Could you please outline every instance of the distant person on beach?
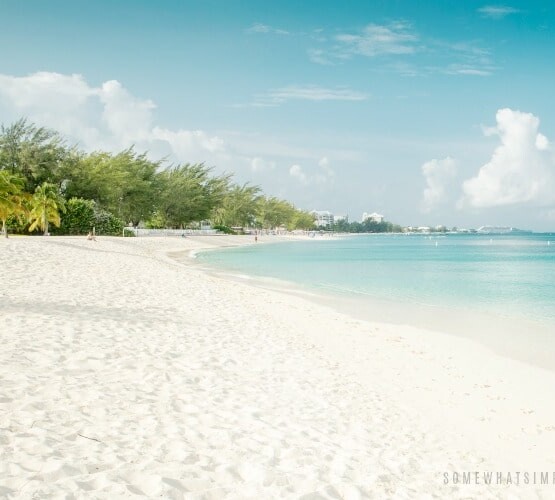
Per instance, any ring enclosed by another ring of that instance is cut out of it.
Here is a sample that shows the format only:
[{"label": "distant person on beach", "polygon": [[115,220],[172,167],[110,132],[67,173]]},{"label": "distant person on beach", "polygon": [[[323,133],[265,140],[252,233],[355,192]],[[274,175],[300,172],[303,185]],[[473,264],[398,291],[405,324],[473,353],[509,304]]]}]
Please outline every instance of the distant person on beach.
[{"label": "distant person on beach", "polygon": [[255,244],[258,240],[258,238],[256,234],[255,237]]}]

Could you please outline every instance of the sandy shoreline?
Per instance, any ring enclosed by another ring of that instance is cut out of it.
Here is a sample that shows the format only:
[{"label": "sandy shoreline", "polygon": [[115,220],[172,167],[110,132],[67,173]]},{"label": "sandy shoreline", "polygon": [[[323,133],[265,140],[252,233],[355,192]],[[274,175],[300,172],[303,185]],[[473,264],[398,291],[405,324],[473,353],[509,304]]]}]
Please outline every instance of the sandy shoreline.
[{"label": "sandy shoreline", "polygon": [[[369,322],[382,323],[404,327],[408,325],[423,330],[444,333],[478,342],[500,356],[527,363],[533,366],[555,371],[555,345],[553,341],[555,322],[514,315],[509,316],[485,311],[477,311],[469,308],[442,306],[423,302],[380,299],[372,296],[340,293],[334,293],[324,289],[309,288],[281,279],[249,275],[212,267],[202,259],[201,268],[212,275],[238,281],[263,288],[296,295],[333,309],[350,317]],[[202,248],[189,252],[178,252],[171,257],[190,263],[189,257],[196,258],[201,251],[212,250],[252,243],[247,239],[233,239],[230,243],[223,245],[211,245],[208,249]],[[318,239],[299,236],[268,238],[263,242],[307,241],[318,241]],[[200,243],[210,244],[210,238],[200,238]]]},{"label": "sandy shoreline", "polygon": [[[555,472],[555,411],[551,396],[555,374],[496,355],[476,342],[406,326],[362,321],[292,295],[254,287],[205,273],[199,267],[171,259],[172,254],[198,251],[208,244],[201,238],[100,238],[94,243],[81,238],[54,238],[14,238],[0,242],[2,349],[0,356],[0,495],[16,498],[107,498],[137,496],[175,498],[306,498],[508,498],[551,498],[555,489],[551,475],[549,485],[515,484],[515,472]],[[453,485],[453,474],[472,471],[512,472],[512,485]],[[209,245],[243,244],[247,239],[217,237]]]}]

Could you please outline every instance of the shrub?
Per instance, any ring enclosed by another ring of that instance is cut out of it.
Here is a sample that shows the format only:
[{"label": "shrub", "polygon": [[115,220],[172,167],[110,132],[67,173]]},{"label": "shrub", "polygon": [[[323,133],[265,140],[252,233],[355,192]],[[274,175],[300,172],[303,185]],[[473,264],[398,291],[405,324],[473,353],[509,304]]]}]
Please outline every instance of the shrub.
[{"label": "shrub", "polygon": [[124,225],[123,221],[115,216],[111,213],[105,210],[95,207],[95,228],[96,234],[105,235],[112,235],[117,236],[121,235],[123,231]]},{"label": "shrub", "polygon": [[92,200],[88,200],[80,198],[71,198],[66,204],[66,211],[61,218],[61,224],[59,228],[52,228],[53,234],[76,235],[82,235],[86,234],[94,229],[96,234],[103,235],[114,235],[118,236],[122,234],[124,225],[122,221],[111,213],[101,208]]},{"label": "shrub", "polygon": [[[10,215],[6,221],[6,225],[9,233],[16,234],[28,234],[27,227],[28,229],[29,224],[26,218],[22,216]],[[1,229],[1,222],[0,224],[0,231]]]},{"label": "shrub", "polygon": [[65,234],[74,235],[87,234],[95,225],[95,202],[91,200],[87,200],[80,198],[71,198],[66,204],[66,211],[61,218],[61,224],[59,228],[52,228],[52,232],[56,234]]}]

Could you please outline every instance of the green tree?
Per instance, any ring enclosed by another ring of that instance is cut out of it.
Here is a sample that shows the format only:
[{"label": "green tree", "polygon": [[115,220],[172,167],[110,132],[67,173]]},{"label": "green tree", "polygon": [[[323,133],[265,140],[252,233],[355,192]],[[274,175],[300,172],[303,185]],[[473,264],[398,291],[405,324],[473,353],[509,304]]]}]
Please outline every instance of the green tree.
[{"label": "green tree", "polygon": [[38,228],[42,230],[44,235],[48,235],[49,222],[60,227],[60,212],[65,211],[65,207],[64,200],[59,193],[57,187],[53,184],[46,182],[37,187],[33,196],[30,201],[30,205],[31,209],[29,215],[29,233]]},{"label": "green tree", "polygon": [[348,221],[344,219],[334,222],[333,229],[336,232],[350,232],[350,225]]},{"label": "green tree", "polygon": [[255,223],[258,207],[260,188],[257,186],[252,186],[247,183],[242,186],[234,185],[229,189],[225,195],[221,204],[212,211],[212,219],[216,224],[231,227],[244,227],[251,226]]},{"label": "green tree", "polygon": [[[89,154],[67,146],[63,138],[56,132],[44,127],[39,127],[22,119],[9,126],[0,126],[0,219],[5,230],[7,224],[17,224],[22,232],[27,225],[27,216],[22,223],[22,215],[29,215],[30,231],[40,227],[47,234],[49,224],[60,225],[59,234],[78,234],[90,229],[91,224],[106,234],[119,234],[124,224],[144,222],[151,227],[182,227],[209,219],[223,227],[232,226],[270,228],[282,227],[307,229],[313,227],[312,217],[287,201],[272,197],[262,197],[259,186],[231,184],[231,175],[216,176],[203,163],[179,165],[164,169],[164,161],[150,161],[145,153],[140,154],[130,148],[116,154],[100,151]],[[61,219],[59,214],[64,212],[64,198],[67,202],[68,211]],[[33,195],[29,205],[22,203]]]},{"label": "green tree", "polygon": [[258,200],[256,218],[257,226],[266,229],[272,229],[284,226],[289,230],[300,229],[312,229],[314,226],[314,218],[310,213],[299,210],[290,202],[273,197],[265,197],[261,196]]},{"label": "green tree", "polygon": [[71,151],[65,144],[61,136],[55,131],[29,123],[25,119],[21,119],[6,128],[3,124],[0,128],[0,166],[15,175],[19,175],[24,178],[26,191],[33,192],[37,186],[45,182],[60,183],[60,169]]},{"label": "green tree", "polygon": [[281,200],[275,197],[259,197],[256,218],[258,225],[266,229],[277,228],[281,226],[285,226],[291,229],[294,224],[294,220],[296,211],[295,207],[290,203],[284,200]]},{"label": "green tree", "polygon": [[334,230],[346,230],[352,233],[379,233],[402,232],[402,228],[401,226],[384,220],[380,222],[368,219],[362,222],[351,222],[346,227],[343,225],[334,227]]},{"label": "green tree", "polygon": [[112,160],[112,167],[116,174],[121,176],[122,182],[111,194],[109,202],[106,209],[113,214],[117,214],[118,218],[137,226],[139,222],[149,219],[156,209],[156,201],[158,190],[156,173],[162,163],[149,160],[146,153],[138,154],[131,148],[114,156]]},{"label": "green tree", "polygon": [[116,215],[120,219],[137,225],[140,221],[149,219],[155,211],[157,207],[156,199],[159,192],[157,172],[162,163],[150,161],[145,154],[138,154],[131,148],[114,155],[106,152],[96,152],[89,155],[75,155],[66,161],[63,173],[64,177],[63,187],[66,198],[74,197],[94,200],[101,208]]},{"label": "green tree", "polygon": [[70,198],[65,205],[65,211],[61,216],[61,223],[59,229],[59,234],[87,234],[95,225],[95,202],[92,200],[88,200],[80,198]]},{"label": "green tree", "polygon": [[291,229],[311,230],[315,228],[314,219],[313,215],[306,211],[296,210],[294,215]]},{"label": "green tree", "polygon": [[220,205],[226,195],[229,184],[229,175],[210,177],[211,170],[202,164],[188,164],[171,167],[158,173],[158,210],[157,217],[159,226],[161,217],[167,227],[181,228],[193,221],[198,222],[208,219],[214,208]]},{"label": "green tree", "polygon": [[25,194],[23,191],[23,180],[19,177],[6,170],[0,170],[0,219],[2,222],[2,231],[5,237],[8,237],[7,219],[11,216],[22,216],[25,212],[25,205],[24,207]]},{"label": "green tree", "polygon": [[[77,198],[92,200],[98,202],[107,197],[106,193],[109,183],[112,179],[107,180],[110,175],[108,168],[104,168],[111,155],[104,152],[96,152],[89,154],[79,152],[68,161],[64,165],[62,169],[63,185],[63,192],[66,199]],[[106,175],[102,175],[104,170]]]}]

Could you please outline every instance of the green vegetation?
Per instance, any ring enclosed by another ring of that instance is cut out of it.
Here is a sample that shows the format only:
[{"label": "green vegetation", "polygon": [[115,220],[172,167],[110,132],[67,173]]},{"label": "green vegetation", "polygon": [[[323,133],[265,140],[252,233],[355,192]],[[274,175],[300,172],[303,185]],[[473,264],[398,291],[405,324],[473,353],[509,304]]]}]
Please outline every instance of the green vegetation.
[{"label": "green vegetation", "polygon": [[186,164],[162,170],[158,176],[158,194],[157,214],[160,226],[181,228],[191,223],[210,219],[213,212],[221,206],[229,194],[230,188],[230,176],[224,176],[218,177],[210,176],[211,170],[202,164]]},{"label": "green vegetation", "polygon": [[403,228],[400,226],[387,221],[378,222],[368,219],[363,222],[352,222],[350,223],[344,220],[338,222],[333,226],[333,230],[337,232],[362,233],[379,233],[402,232]]},{"label": "green vegetation", "polygon": [[25,194],[23,191],[23,182],[21,178],[5,170],[0,170],[0,219],[2,223],[2,230],[6,238],[8,237],[7,226],[7,222],[9,218],[16,220],[26,213],[24,202],[25,202]]},{"label": "green vegetation", "polygon": [[30,200],[29,207],[30,207],[29,218],[30,225],[28,229],[31,232],[39,227],[44,233],[44,235],[48,235],[49,223],[52,223],[59,228],[61,222],[60,213],[65,211],[65,205],[64,200],[59,193],[55,185],[45,181],[44,183],[36,187],[34,195]]},{"label": "green vegetation", "polygon": [[61,224],[58,230],[54,230],[54,234],[64,234],[75,235],[86,234],[94,229],[96,233],[107,235],[121,235],[124,227],[123,222],[112,214],[98,207],[97,203],[92,200],[87,200],[80,198],[71,198],[65,205],[65,214],[62,215]]},{"label": "green vegetation", "polygon": [[164,161],[151,161],[145,153],[138,153],[131,148],[115,154],[101,151],[86,153],[68,145],[61,135],[50,129],[39,127],[22,119],[7,127],[0,127],[0,217],[4,234],[11,232],[33,232],[39,230],[46,234],[86,234],[94,227],[97,234],[122,234],[125,225],[143,225],[152,228],[195,228],[205,220],[228,233],[241,228],[276,229],[314,229],[312,215],[296,208],[288,201],[265,197],[258,186],[234,184],[231,175],[216,175],[202,163],[198,164],[166,165]]}]

